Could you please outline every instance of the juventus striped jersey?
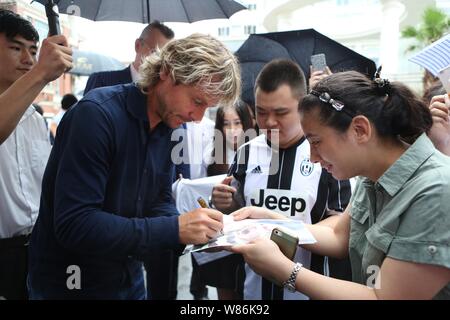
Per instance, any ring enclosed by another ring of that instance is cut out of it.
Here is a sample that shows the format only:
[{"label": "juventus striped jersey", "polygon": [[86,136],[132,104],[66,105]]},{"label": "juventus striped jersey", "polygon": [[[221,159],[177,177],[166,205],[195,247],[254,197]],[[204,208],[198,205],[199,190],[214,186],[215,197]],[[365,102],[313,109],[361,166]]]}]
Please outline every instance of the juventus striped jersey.
[{"label": "juventus striped jersey", "polygon": [[[306,223],[315,223],[325,218],[328,209],[343,212],[348,203],[351,194],[349,181],[337,181],[317,163],[315,164],[310,161],[310,146],[307,140],[303,137],[294,145],[286,149],[280,149],[272,148],[265,135],[260,135],[239,148],[229,173],[234,176],[233,185],[238,189],[233,198],[242,206],[254,206],[265,207],[293,219],[299,219]],[[256,274],[246,264],[246,277],[244,287],[244,298],[252,300],[259,299],[269,300],[274,299],[290,300],[295,299],[307,299],[307,297],[299,293],[292,293],[276,286]],[[301,262],[305,267],[310,268],[311,256],[310,252],[298,247],[295,260]],[[313,271],[322,273],[322,269]]]}]

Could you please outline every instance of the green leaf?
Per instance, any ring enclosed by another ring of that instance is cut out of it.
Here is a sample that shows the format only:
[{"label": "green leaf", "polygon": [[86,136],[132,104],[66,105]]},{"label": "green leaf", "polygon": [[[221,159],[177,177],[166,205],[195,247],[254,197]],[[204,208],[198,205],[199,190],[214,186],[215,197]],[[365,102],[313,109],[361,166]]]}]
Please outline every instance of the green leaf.
[{"label": "green leaf", "polygon": [[402,32],[402,36],[406,38],[412,38],[417,37],[418,33],[418,32],[415,27],[411,26],[407,26]]},{"label": "green leaf", "polygon": [[434,7],[427,7],[424,12],[422,16],[422,22],[415,27],[413,26],[408,26],[402,30],[401,34],[403,38],[414,38],[417,43],[410,46],[406,49],[406,53],[407,52],[420,48],[424,47],[441,38],[450,31],[450,18],[445,12],[438,9]]}]

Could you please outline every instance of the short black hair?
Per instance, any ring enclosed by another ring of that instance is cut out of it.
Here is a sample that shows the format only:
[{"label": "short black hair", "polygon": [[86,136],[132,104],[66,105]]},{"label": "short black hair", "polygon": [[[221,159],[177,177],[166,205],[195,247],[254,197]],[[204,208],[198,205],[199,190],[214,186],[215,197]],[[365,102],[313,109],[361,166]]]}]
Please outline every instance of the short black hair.
[{"label": "short black hair", "polygon": [[175,35],[173,30],[159,21],[155,20],[145,27],[141,34],[140,38],[145,38],[149,32],[153,29],[158,29],[164,36],[165,37],[170,40],[174,38]]},{"label": "short black hair", "polygon": [[18,35],[22,37],[27,40],[37,42],[39,41],[39,35],[37,31],[29,21],[23,18],[17,14],[9,10],[4,9],[0,9],[0,33],[5,34],[6,38],[11,40]]},{"label": "short black hair", "polygon": [[265,65],[258,75],[255,84],[255,93],[257,88],[258,88],[264,92],[269,93],[276,91],[281,85],[289,85],[293,95],[300,100],[307,92],[306,81],[304,73],[298,64],[291,60],[287,59],[275,59]]},{"label": "short black hair", "polygon": [[63,110],[67,110],[71,107],[76,103],[78,102],[78,99],[72,94],[67,94],[65,95],[64,95],[61,101],[61,107]]}]

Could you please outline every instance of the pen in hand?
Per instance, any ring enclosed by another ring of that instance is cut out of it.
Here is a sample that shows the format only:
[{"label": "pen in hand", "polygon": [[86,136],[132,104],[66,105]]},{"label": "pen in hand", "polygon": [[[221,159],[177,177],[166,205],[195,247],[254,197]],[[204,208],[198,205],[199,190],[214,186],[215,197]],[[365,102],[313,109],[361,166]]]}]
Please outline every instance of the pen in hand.
[{"label": "pen in hand", "polygon": [[197,200],[197,201],[202,208],[209,208],[209,207],[205,200],[201,197],[200,196]]},{"label": "pen in hand", "polygon": [[[210,208],[207,203],[202,197],[198,197],[197,200],[197,201],[202,208]],[[219,230],[217,236],[221,236],[224,235],[223,232],[223,230]]]}]

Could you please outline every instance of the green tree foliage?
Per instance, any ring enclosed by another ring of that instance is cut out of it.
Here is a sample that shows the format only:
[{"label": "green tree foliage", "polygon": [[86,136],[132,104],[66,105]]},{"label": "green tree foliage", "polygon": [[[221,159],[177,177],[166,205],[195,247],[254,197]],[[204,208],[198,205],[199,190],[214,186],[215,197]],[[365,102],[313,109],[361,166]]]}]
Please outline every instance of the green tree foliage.
[{"label": "green tree foliage", "polygon": [[430,44],[439,39],[445,35],[450,31],[450,17],[444,12],[434,7],[428,7],[424,12],[422,18],[422,22],[417,26],[409,26],[405,28],[402,32],[402,36],[405,38],[412,38],[417,40],[418,42],[408,47],[407,51],[413,51],[424,47]]},{"label": "green tree foliage", "polygon": [[[434,7],[426,8],[422,17],[422,21],[416,26],[408,26],[402,30],[402,37],[414,39],[417,40],[406,49],[406,52],[416,51],[425,47],[441,38],[450,32],[450,17],[444,12]],[[436,79],[426,69],[423,79],[423,86],[425,91]]]}]

